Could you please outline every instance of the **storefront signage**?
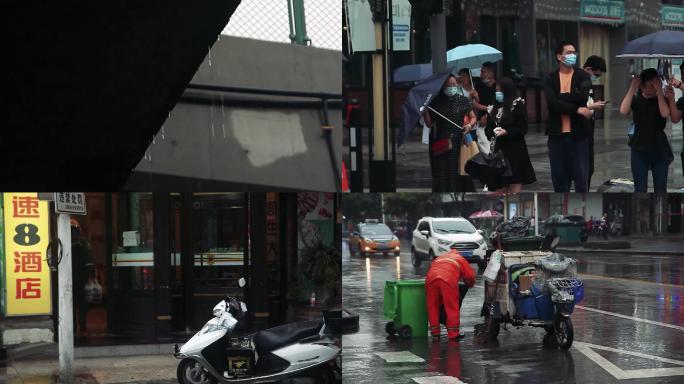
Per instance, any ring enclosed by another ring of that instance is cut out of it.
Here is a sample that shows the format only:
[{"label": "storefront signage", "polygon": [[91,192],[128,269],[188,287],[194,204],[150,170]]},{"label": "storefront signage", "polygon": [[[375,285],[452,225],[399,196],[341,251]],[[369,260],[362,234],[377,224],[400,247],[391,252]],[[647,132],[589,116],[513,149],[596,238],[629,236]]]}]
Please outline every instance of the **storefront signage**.
[{"label": "storefront signage", "polygon": [[71,214],[86,215],[86,202],[84,193],[68,192],[55,192],[55,198],[54,196],[55,206],[55,211],[58,213],[64,213]]},{"label": "storefront signage", "polygon": [[49,242],[49,211],[47,202],[38,200],[37,193],[4,193],[3,198],[4,236],[4,269],[6,289],[6,316],[44,315],[51,314],[51,295],[50,270],[47,263],[45,251]]},{"label": "storefront signage", "polygon": [[582,0],[580,7],[580,19],[583,21],[599,23],[621,24],[624,23],[624,1],[590,0]]},{"label": "storefront signage", "polygon": [[661,10],[661,15],[662,25],[666,27],[673,27],[684,28],[684,7],[668,6],[663,6]]},{"label": "storefront signage", "polygon": [[392,17],[393,39],[393,51],[406,51],[410,50],[411,30],[410,26],[411,22],[411,6],[408,0],[392,0]]}]

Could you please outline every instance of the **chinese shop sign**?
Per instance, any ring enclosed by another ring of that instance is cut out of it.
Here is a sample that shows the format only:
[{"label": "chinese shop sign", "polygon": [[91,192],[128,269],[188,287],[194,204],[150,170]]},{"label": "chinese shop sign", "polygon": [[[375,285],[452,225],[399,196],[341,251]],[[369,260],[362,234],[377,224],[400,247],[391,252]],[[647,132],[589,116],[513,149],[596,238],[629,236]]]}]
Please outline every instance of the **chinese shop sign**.
[{"label": "chinese shop sign", "polygon": [[4,193],[3,200],[4,226],[4,261],[6,292],[6,316],[38,315],[51,314],[51,297],[50,270],[47,264],[45,252],[49,241],[49,225],[48,202],[38,200],[36,193]]},{"label": "chinese shop sign", "polygon": [[64,213],[71,214],[86,215],[86,204],[85,193],[65,192],[55,192],[54,196],[55,206],[55,213]]}]

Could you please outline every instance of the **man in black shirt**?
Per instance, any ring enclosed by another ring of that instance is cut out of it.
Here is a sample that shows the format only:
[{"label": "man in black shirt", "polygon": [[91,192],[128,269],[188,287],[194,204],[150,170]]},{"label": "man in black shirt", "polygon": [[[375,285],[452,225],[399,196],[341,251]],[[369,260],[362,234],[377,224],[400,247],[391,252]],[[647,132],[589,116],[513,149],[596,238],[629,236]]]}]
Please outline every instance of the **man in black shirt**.
[{"label": "man in black shirt", "polygon": [[480,80],[475,88],[479,97],[474,104],[474,108],[476,111],[478,119],[481,119],[480,124],[482,126],[486,126],[486,120],[481,120],[486,119],[487,111],[487,107],[495,103],[496,81],[494,71],[494,64],[490,62],[486,62],[481,65]]},{"label": "man in black shirt", "polygon": [[575,192],[588,192],[589,146],[589,131],[587,121],[592,115],[592,111],[587,108],[588,97],[591,86],[590,74],[576,67],[577,54],[574,43],[564,41],[560,43],[556,50],[556,58],[559,63],[559,68],[547,75],[544,81],[544,92],[549,111],[546,124],[546,134],[548,138],[549,159],[551,170],[551,175],[555,192],[570,192],[571,180],[575,185]]}]

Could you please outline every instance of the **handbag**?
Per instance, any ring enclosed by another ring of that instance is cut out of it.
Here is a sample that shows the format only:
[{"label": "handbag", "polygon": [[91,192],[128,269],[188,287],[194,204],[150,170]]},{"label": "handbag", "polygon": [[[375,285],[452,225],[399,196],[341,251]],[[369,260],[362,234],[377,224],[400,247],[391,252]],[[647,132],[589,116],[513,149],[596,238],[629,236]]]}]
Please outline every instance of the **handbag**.
[{"label": "handbag", "polygon": [[459,158],[459,175],[466,176],[470,175],[465,171],[465,166],[468,161],[480,152],[477,143],[475,143],[469,133],[464,135],[464,137],[462,145],[460,149]]},{"label": "handbag", "polygon": [[436,141],[431,145],[432,151],[432,155],[435,156],[441,155],[446,153],[450,151],[453,147],[452,145],[451,138],[445,138]]},{"label": "handbag", "polygon": [[433,129],[434,130],[435,140],[431,145],[432,153],[433,156],[438,156],[444,154],[448,152],[453,148],[452,139],[452,134],[447,138],[436,140],[437,131],[437,127],[435,125]]}]

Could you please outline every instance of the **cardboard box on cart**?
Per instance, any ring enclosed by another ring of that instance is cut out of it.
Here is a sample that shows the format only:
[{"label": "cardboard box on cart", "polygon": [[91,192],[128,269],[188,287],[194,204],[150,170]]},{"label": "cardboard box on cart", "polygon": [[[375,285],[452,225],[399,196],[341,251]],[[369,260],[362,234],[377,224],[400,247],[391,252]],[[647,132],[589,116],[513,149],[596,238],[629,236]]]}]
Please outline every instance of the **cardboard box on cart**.
[{"label": "cardboard box on cart", "polygon": [[508,266],[519,264],[530,263],[550,255],[550,252],[540,251],[516,251],[512,252],[502,252],[502,265],[497,276],[498,288],[496,283],[491,283],[485,280],[485,300],[487,301],[493,298],[493,302],[498,303],[502,315],[510,314],[511,316],[515,314],[515,306],[509,295],[508,276]]}]

